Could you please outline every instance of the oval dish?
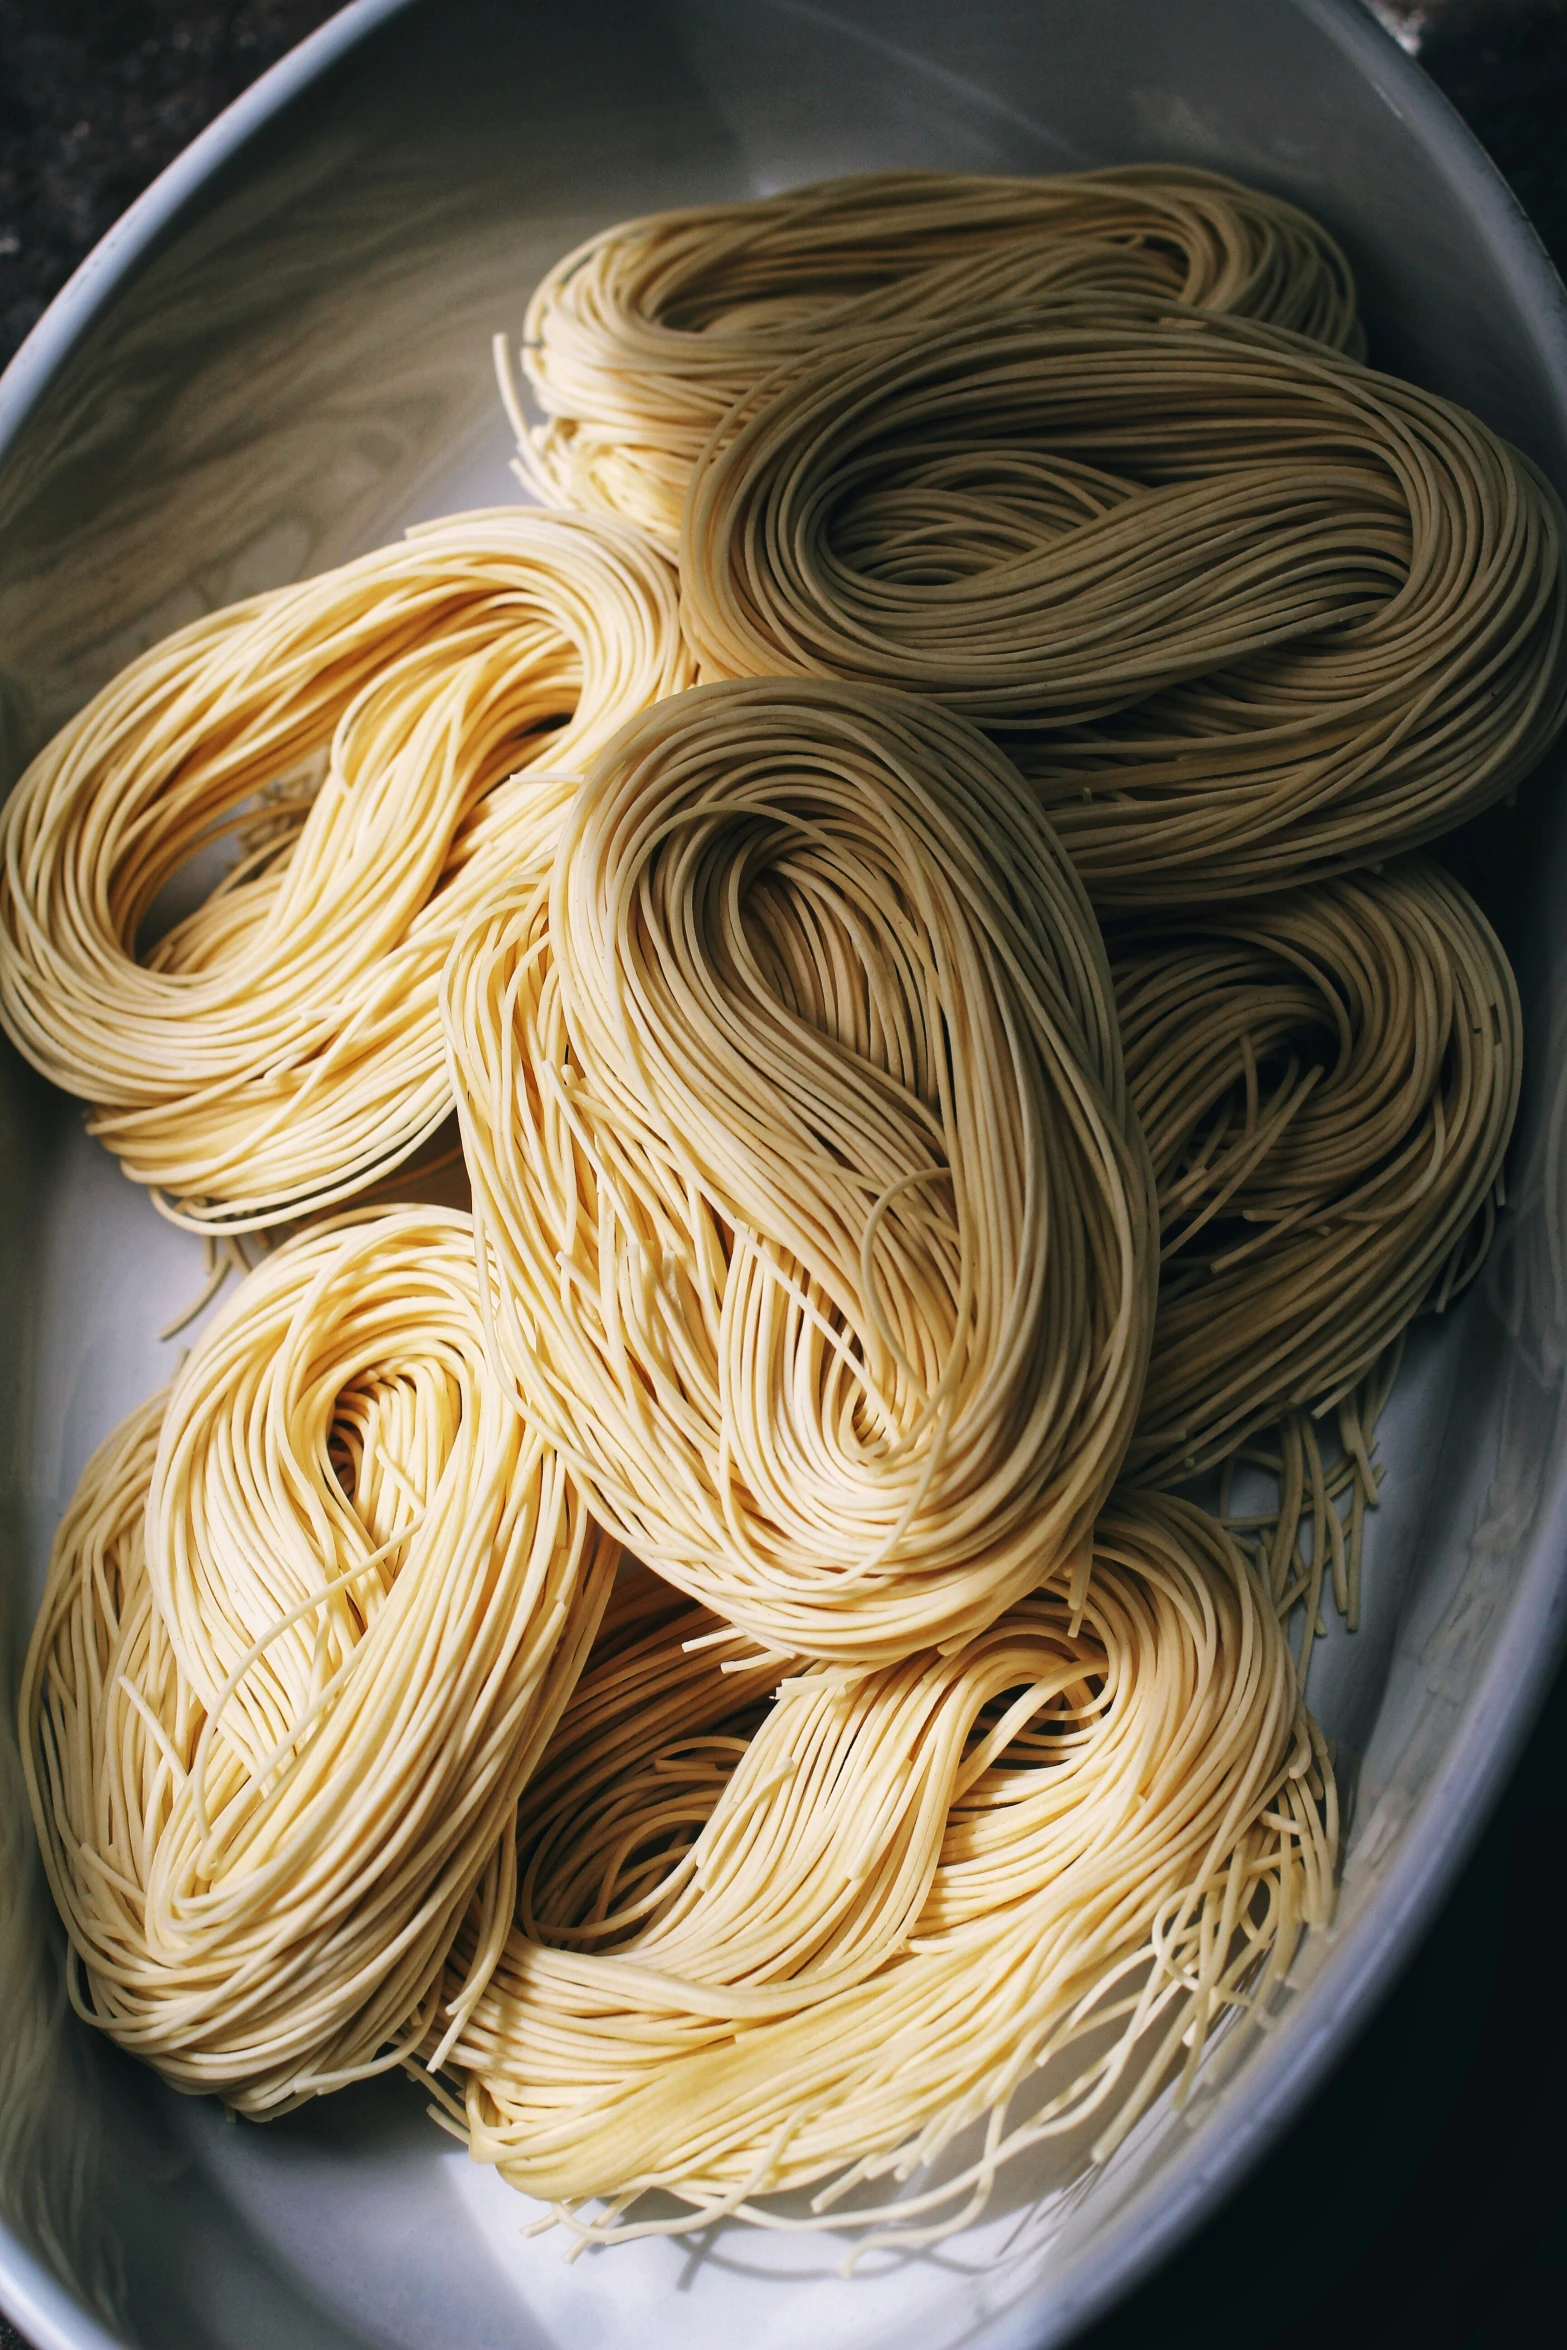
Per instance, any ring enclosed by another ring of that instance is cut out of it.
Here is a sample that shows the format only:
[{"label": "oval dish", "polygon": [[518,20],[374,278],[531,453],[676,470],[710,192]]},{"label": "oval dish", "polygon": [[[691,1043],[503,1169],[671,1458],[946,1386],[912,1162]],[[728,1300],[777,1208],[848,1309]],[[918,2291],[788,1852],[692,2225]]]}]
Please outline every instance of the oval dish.
[{"label": "oval dish", "polygon": [[[46,736],[133,653],[206,608],[339,562],[425,516],[516,495],[488,347],[559,253],[617,217],[882,166],[1049,171],[1155,157],[1224,169],[1308,206],[1344,241],[1359,276],[1374,359],[1471,406],[1567,486],[1567,296],[1501,180],[1445,102],[1353,0],[831,0],[358,0],[260,82],[137,203],[54,304],[0,386],[0,748],[7,786]],[[42,2350],[103,2350],[140,2341],[197,2350],[546,2350],[547,2345],[846,2350],[1046,2350],[1125,2293],[1253,2167],[1367,2017],[1450,1885],[1534,1716],[1567,1623],[1567,1256],[1561,1169],[1567,1123],[1567,847],[1557,767],[1449,847],[1515,956],[1527,1014],[1528,1070],[1503,1232],[1482,1284],[1452,1317],[1416,1328],[1382,1436],[1387,1493],[1369,1531],[1362,1630],[1319,1642],[1310,1695],[1336,1747],[1351,1822],[1337,1924],[1307,1947],[1263,2022],[1224,2041],[1183,2111],[1162,2100],[1098,2173],[1077,2178],[1062,2152],[1005,2178],[983,2223],[929,2252],[871,2255],[845,2280],[839,2241],[723,2229],[562,2261],[558,2238],[523,2236],[533,2211],[433,2127],[412,2084],[379,2081],[259,2130],[173,2092],[75,2022],[60,1990],[59,1939],[32,1848],[8,1709],[0,1750],[0,2301]],[[89,1451],[172,1370],[179,1343],[154,1334],[201,1287],[200,1243],[164,1224],[83,1132],[79,1112],[0,1050],[0,1427],[5,1428],[0,1645],[13,1691],[53,1527]]]}]

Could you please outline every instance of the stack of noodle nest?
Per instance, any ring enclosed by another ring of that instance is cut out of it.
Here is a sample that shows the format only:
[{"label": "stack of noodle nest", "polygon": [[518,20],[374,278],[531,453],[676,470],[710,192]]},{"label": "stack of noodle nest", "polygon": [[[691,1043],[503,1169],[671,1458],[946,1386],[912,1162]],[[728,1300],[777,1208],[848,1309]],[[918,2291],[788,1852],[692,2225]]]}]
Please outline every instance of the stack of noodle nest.
[{"label": "stack of noodle nest", "polygon": [[[1148,165],[1046,181],[900,172],[622,225],[566,256],[533,297],[523,358],[541,425],[503,375],[526,475],[561,512],[455,516],[323,577],[212,615],[142,655],[39,755],[0,820],[0,1018],[166,1213],[214,1239],[298,1227],[245,1276],[175,1377],[93,1456],[59,1531],[24,1683],[25,1772],[81,2013],[174,2081],[263,2116],[395,2064],[415,2068],[471,2151],[593,2241],[745,2220],[926,2239],[973,2217],[1006,2160],[1063,2135],[1102,2158],[1228,2021],[1264,2005],[1331,1904],[1339,1825],[1330,1752],[1302,1697],[1325,1576],[1354,1623],[1376,1424],[1406,1327],[1470,1280],[1490,1240],[1519,1089],[1521,1010],[1505,953],[1478,906],[1421,846],[1516,787],[1567,717],[1562,510],[1530,463],[1453,404],[1367,368],[1348,264],[1305,214],[1207,172]],[[378,1204],[455,1114],[473,1210]],[[217,858],[240,853],[192,911],[171,901],[193,856]],[[1277,1492],[1239,1520],[1229,1480],[1260,1466]],[[1219,1468],[1218,1515],[1165,1488]]]}]

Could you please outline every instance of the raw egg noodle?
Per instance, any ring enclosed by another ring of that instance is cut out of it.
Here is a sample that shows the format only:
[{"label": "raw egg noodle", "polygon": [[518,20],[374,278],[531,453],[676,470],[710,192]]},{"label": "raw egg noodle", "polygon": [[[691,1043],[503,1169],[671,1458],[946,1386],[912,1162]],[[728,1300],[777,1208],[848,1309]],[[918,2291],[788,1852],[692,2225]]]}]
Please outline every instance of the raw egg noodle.
[{"label": "raw egg noodle", "polygon": [[[60,1529],[23,1683],[24,1770],[50,1883],[70,1936],[72,1996],[80,2013],[185,2090],[215,2090],[240,2111],[265,2115],[397,2064],[408,2049],[456,2029],[511,1923],[517,1799],[582,1667],[614,1576],[615,1548],[590,1521],[553,1451],[520,1416],[486,1365],[471,1229],[458,1213],[411,1208],[345,1218],[280,1249],[246,1278],[163,1395],[136,1411],[90,1461]],[[475,1892],[483,1925],[467,1965],[441,1990],[450,1944]]]},{"label": "raw egg noodle", "polygon": [[[1286,1412],[1273,1427],[1239,1445],[1223,1462],[1218,1500],[1220,1521],[1251,1560],[1281,1619],[1297,1623],[1297,1680],[1305,1697],[1316,1639],[1327,1636],[1324,1596],[1328,1591],[1349,1632],[1359,1630],[1366,1514],[1377,1506],[1385,1471],[1379,1463],[1377,1429],[1397,1376],[1404,1343],[1402,1332],[1367,1375],[1335,1405],[1328,1420],[1302,1407]],[[1259,1471],[1273,1499],[1262,1509],[1236,1509],[1235,1483],[1247,1471]]]},{"label": "raw egg noodle", "polygon": [[[1206,171],[1153,165],[1043,179],[890,172],[621,224],[563,258],[530,303],[522,357],[541,426],[500,364],[524,478],[559,508],[456,515],[330,573],[210,615],[134,660],[34,760],[0,819],[0,1021],[166,1214],[204,1234],[208,1285],[241,1275],[174,1378],[93,1456],[59,1530],[21,1692],[23,1769],[80,2014],[175,2083],[260,2118],[400,2064],[432,2090],[443,2122],[582,2244],[741,2220],[917,2243],[966,2225],[1028,2148],[1091,2163],[1286,1978],[1301,1933],[1330,1919],[1339,1827],[1332,1761],[1303,1696],[1328,1593],[1354,1628],[1378,1424],[1410,1320],[1458,1294],[1489,1246],[1520,1078],[1517,987],[1482,913],[1417,847],[1513,789],[1567,717],[1563,514],[1537,470],[1451,402],[1368,369],[1346,260],[1304,213]],[[367,1202],[432,1186],[453,1106],[474,1210]],[[1212,1477],[1217,1516],[1158,1487]]]},{"label": "raw egg noodle", "polygon": [[592,767],[561,833],[552,880],[479,917],[447,965],[443,1011],[480,1248],[497,1275],[496,1352],[524,1410],[555,1441],[603,1522],[668,1580],[778,1650],[869,1664],[976,1632],[1063,1562],[1086,1575],[1088,1538],[1127,1445],[1145,1370],[1153,1294],[1153,1200],[1144,1148],[1128,1112],[1107,965],[1086,898],[1015,771],[974,728],[910,697],[811,681],[701,687],[634,720]]},{"label": "raw egg noodle", "polygon": [[[360,1192],[415,1153],[450,1113],[436,999],[444,954],[497,872],[544,871],[575,772],[634,711],[689,682],[669,565],[631,531],[577,519],[498,509],[452,517],[313,580],[258,596],[183,628],[132,663],[56,736],[23,776],[0,819],[0,1016],[17,1047],[51,1080],[94,1104],[93,1130],[177,1222],[228,1233],[296,1219]],[[217,889],[149,946],[142,935],[159,893],[194,855],[239,826],[245,851]]]},{"label": "raw egg noodle", "polygon": [[[856,1677],[817,1664],[789,1674],[754,1727],[756,1660],[741,1636],[691,1652],[692,1611],[589,1664],[522,1812],[520,1918],[448,2056],[466,2085],[444,2108],[473,2151],[591,2241],[702,2227],[727,2213],[781,2227],[890,2227],[901,2242],[943,2234],[977,2215],[1001,2166],[1044,2138],[1090,2127],[1104,2154],[1177,2069],[1189,2080],[1215,2023],[1289,1964],[1301,1928],[1328,1916],[1337,1828],[1331,1768],[1298,1698],[1282,1633],[1249,1569],[1217,1524],[1180,1500],[1138,1495],[1105,1515],[1081,1615],[1059,1590],[1032,1593],[982,1633]],[[979,2127],[944,2175],[908,2194],[894,2190]],[[1048,2062],[1067,2074],[1041,2104],[1018,2095]],[[691,2207],[684,2219],[633,2210],[655,2188]],[[803,2212],[763,2199],[814,2188]]]},{"label": "raw egg noodle", "polygon": [[1340,1405],[1424,1306],[1442,1310],[1473,1276],[1489,1244],[1521,1077],[1522,1019],[1516,984],[1501,945],[1469,893],[1428,859],[1422,857],[1238,908],[1175,914],[1112,934],[1112,962],[1130,1091],[1150,1147],[1159,1193],[1163,1262],[1149,1376],[1128,1465],[1142,1481],[1165,1484],[1209,1467],[1286,1411],[1324,1412]]},{"label": "raw egg noodle", "polygon": [[850,348],[919,320],[928,328],[979,304],[1018,308],[1065,287],[1131,292],[1274,321],[1340,349],[1363,350],[1350,268],[1334,240],[1302,211],[1214,173],[1163,164],[1038,178],[918,171],[864,175],[807,186],[759,201],[714,205],[647,216],[600,232],[560,260],[531,298],[523,331],[522,362],[544,424],[529,430],[503,362],[523,476],[551,504],[622,516],[675,548],[687,479],[710,433],[763,376],[785,359],[832,344]]},{"label": "raw egg noodle", "polygon": [[1368,863],[1431,838],[1507,794],[1547,750],[1567,717],[1567,586],[1560,501],[1534,466],[1455,405],[1274,326],[1101,293],[819,352],[768,377],[717,428],[691,478],[680,549],[682,620],[705,677],[814,674],[918,690],[1001,734],[1040,793],[1096,904],[1109,908],[1240,898]]}]

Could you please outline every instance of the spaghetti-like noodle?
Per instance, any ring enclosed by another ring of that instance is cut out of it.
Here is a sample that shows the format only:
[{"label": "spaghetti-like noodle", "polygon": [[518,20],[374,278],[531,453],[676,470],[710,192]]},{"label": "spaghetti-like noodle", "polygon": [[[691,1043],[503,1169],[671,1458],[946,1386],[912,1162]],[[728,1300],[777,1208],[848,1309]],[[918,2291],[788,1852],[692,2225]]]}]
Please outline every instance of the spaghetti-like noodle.
[{"label": "spaghetti-like noodle", "polygon": [[[1227,1455],[1220,1478],[1219,1519],[1251,1559],[1282,1619],[1299,1625],[1297,1679],[1305,1696],[1315,1640],[1327,1633],[1322,1601],[1328,1591],[1349,1632],[1359,1629],[1366,1516],[1378,1506],[1382,1482],[1377,1427],[1397,1377],[1404,1343],[1401,1336],[1349,1394],[1341,1398],[1326,1427],[1309,1409],[1297,1406]],[[1236,1473],[1261,1470],[1273,1493],[1269,1505],[1259,1509],[1235,1509]]]},{"label": "spaghetti-like noodle", "polygon": [[1000,734],[1037,787],[1095,902],[1111,908],[1242,897],[1349,868],[1434,837],[1508,792],[1540,758],[1567,719],[1567,563],[1560,501],[1534,466],[1454,404],[1271,326],[1104,294],[822,353],[769,379],[723,423],[692,478],[681,545],[682,620],[706,676],[825,675],[925,692]]},{"label": "spaghetti-like noodle", "polygon": [[[566,256],[533,297],[523,359],[546,423],[531,433],[503,368],[525,474],[578,515],[482,512],[196,623],[133,662],[35,760],[0,821],[0,1020],[168,1215],[206,1234],[209,1286],[244,1276],[175,1379],[93,1456],[59,1532],[23,1684],[24,1771],[81,2014],[176,2083],[264,2116],[396,2064],[423,2075],[470,2150],[592,2242],[743,2220],[928,2240],[977,2215],[1003,2163],[1070,2131],[1101,2157],[1330,1915],[1338,1830],[1333,1768],[1303,1696],[1326,1581],[1353,1623],[1374,1428],[1410,1317],[1453,1296],[1485,1254],[1518,1092],[1519,998],[1500,945],[1463,889],[1410,849],[1509,790],[1567,718],[1567,582],[1560,505],[1531,465],[1451,403],[1367,370],[1345,258],[1304,214],[1207,172],[1151,166],[1047,180],[898,172],[623,224]],[[358,1206],[248,1267],[243,1236],[408,1179],[455,1102],[475,1211]],[[1217,1467],[1221,1522],[1153,1487]],[[237,841],[238,862],[182,917],[170,899]],[[1277,1508],[1234,1514],[1236,1472],[1272,1473]],[[1101,938],[1090,902],[1151,917]]]},{"label": "spaghetti-like noodle", "polygon": [[[496,874],[543,870],[577,770],[631,714],[689,681],[668,565],[629,530],[504,508],[449,518],[319,578],[262,595],[193,623],[136,660],[59,733],[22,778],[0,818],[0,1016],[16,1044],[48,1078],[97,1105],[92,1129],[179,1222],[238,1232],[301,1216],[358,1193],[411,1156],[449,1114],[436,999],[446,949]],[[206,900],[148,947],[141,935],[159,892],[193,855],[241,824],[248,852]]]},{"label": "spaghetti-like noodle", "polygon": [[[512,1913],[516,1800],[582,1667],[613,1576],[615,1551],[589,1521],[555,1454],[520,1418],[487,1369],[468,1219],[448,1211],[409,1209],[350,1217],[283,1248],[248,1276],[164,1397],[135,1412],[91,1460],[61,1527],[23,1682],[24,1769],[50,1882],[72,1942],[72,1993],[80,2012],[185,2090],[216,2090],[240,2110],[266,2114],[397,2063],[402,2052],[455,2022],[480,1987]],[[490,1927],[442,2018],[441,1969],[474,1890]]]},{"label": "spaghetti-like noodle", "polygon": [[532,433],[512,400],[521,469],[551,503],[621,515],[674,547],[689,470],[724,414],[781,361],[831,343],[850,348],[919,320],[933,327],[978,304],[1017,309],[1064,288],[1132,292],[1269,320],[1357,354],[1363,347],[1348,263],[1326,231],[1295,207],[1213,173],[1165,164],[1036,179],[920,171],[874,174],[807,186],[756,202],[708,206],[636,219],[601,232],[560,260],[529,301],[521,356],[545,425]]},{"label": "spaghetti-like noodle", "polygon": [[[888,2224],[915,2237],[945,2233],[976,2215],[1001,2164],[1043,2138],[1091,2123],[1104,2152],[1181,2063],[1189,2076],[1226,2008],[1287,1968],[1300,1927],[1329,1915],[1337,1829],[1331,1768],[1297,1697],[1283,1636],[1250,1571],[1214,1523],[1183,1502],[1143,1496],[1106,1515],[1079,1619],[1059,1589],[1037,1591],[982,1634],[859,1678],[815,1666],[786,1679],[758,1724],[765,1671],[739,1638],[687,1652],[701,1618],[676,1616],[589,1664],[523,1810],[520,1919],[449,2055],[467,2081],[456,2119],[473,2153],[596,2240],[701,2227],[728,2213],[778,2227]],[[909,2178],[974,2123],[984,2130],[968,2160],[889,2203],[838,2207],[849,2190]],[[1021,2087],[1048,2058],[1059,2068],[1042,2107],[1010,2113]],[[627,2211],[656,2188],[692,2207],[676,2220]],[[764,2198],[826,2181],[805,2216],[781,2213]]]},{"label": "spaghetti-like noodle", "polygon": [[1013,768],[972,728],[913,698],[812,682],[701,687],[635,720],[592,767],[562,834],[552,884],[484,916],[453,950],[443,1005],[478,1237],[497,1274],[496,1352],[529,1415],[558,1445],[602,1521],[672,1582],[783,1652],[876,1663],[980,1629],[1060,1562],[1079,1557],[1123,1454],[1143,1378],[1152,1301],[1152,1199],[1145,1152],[1127,1108],[1106,963],[1086,898]]},{"label": "spaghetti-like noodle", "polygon": [[1130,1464],[1147,1481],[1168,1483],[1209,1465],[1292,1407],[1326,1408],[1346,1397],[1424,1305],[1444,1306],[1478,1269],[1493,1227],[1497,1189],[1518,1100],[1522,1036],[1517,987],[1501,945],[1467,891],[1428,860],[1421,859],[1279,896],[1248,910],[1211,909],[1132,927],[1112,957],[1130,1089],[1147,1135],[1159,1187],[1164,1264],[1149,1376]]}]

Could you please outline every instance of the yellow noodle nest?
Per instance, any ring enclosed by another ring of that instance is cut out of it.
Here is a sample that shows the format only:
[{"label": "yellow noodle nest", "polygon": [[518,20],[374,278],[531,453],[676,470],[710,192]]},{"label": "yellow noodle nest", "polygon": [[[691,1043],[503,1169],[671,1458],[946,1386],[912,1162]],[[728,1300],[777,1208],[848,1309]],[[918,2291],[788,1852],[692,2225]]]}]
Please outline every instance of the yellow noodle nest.
[{"label": "yellow noodle nest", "polygon": [[[498,873],[543,872],[575,772],[634,711],[689,682],[669,566],[631,532],[563,517],[500,510],[451,517],[321,577],[228,608],[179,631],[131,664],[58,735],[21,779],[0,820],[0,1014],[12,1039],[48,1078],[96,1104],[93,1130],[181,1223],[239,1232],[302,1215],[353,1195],[407,1159],[450,1113],[436,1005],[440,968],[452,939]],[[198,908],[146,949],[141,934],[159,892],[197,850],[250,819],[252,851]]]},{"label": "yellow noodle nest", "polygon": [[1143,1378],[1153,1293],[1151,1192],[1142,1140],[1129,1120],[1104,952],[1079,884],[1010,766],[973,728],[911,698],[810,683],[700,688],[632,723],[592,768],[562,833],[551,884],[481,917],[453,951],[443,1010],[479,1242],[499,1283],[494,1348],[525,1410],[555,1440],[603,1521],[668,1579],[781,1651],[875,1663],[976,1631],[1060,1564],[1075,1564],[1121,1462]]},{"label": "yellow noodle nest", "polygon": [[[1331,1772],[1297,1695],[1280,1628],[1222,1531],[1186,1503],[1143,1496],[1104,1519],[1080,1621],[1059,1593],[1037,1592],[970,1639],[855,1678],[817,1666],[788,1677],[757,1724],[758,1666],[741,1639],[688,1651],[707,1620],[695,1611],[617,1628],[580,1683],[522,1811],[524,1887],[518,1922],[450,2054],[468,2081],[456,2119],[474,2153],[598,2240],[708,2223],[727,2211],[783,2227],[895,2221],[902,2241],[971,2216],[1001,2163],[1051,2135],[1091,2126],[1103,2151],[1182,2062],[1188,2069],[1263,1957],[1281,1975],[1302,1927],[1327,1917],[1337,1834]],[[886,2188],[946,2151],[970,2124],[980,2130],[937,2183],[886,2205]],[[623,2214],[656,2187],[693,2207],[685,2222]],[[828,2180],[803,2216],[760,2199]],[[1024,2090],[1048,2060],[1054,2066],[1043,2105]],[[838,2198],[869,2181],[883,2193],[839,2211]]]},{"label": "yellow noodle nest", "polygon": [[548,502],[624,517],[674,548],[689,472],[724,415],[782,360],[834,344],[856,349],[870,336],[921,322],[927,329],[979,304],[1016,309],[1064,288],[1143,293],[1222,312],[1262,317],[1357,354],[1363,348],[1350,270],[1338,246],[1308,214],[1218,174],[1165,164],[1038,178],[913,171],[866,175],[802,187],[767,199],[650,215],[601,232],[560,260],[529,301],[521,357],[545,424],[531,432],[512,401],[522,471]]},{"label": "yellow noodle nest", "polygon": [[1294,1406],[1322,1408],[1343,1399],[1426,1303],[1444,1305],[1483,1259],[1518,1096],[1523,1028],[1515,980],[1495,934],[1464,889],[1423,857],[1266,901],[1249,910],[1209,909],[1127,929],[1113,963],[1130,1090],[1148,1139],[1159,1186],[1164,1261],[1149,1377],[1129,1463],[1144,1481],[1169,1482],[1212,1464]]},{"label": "yellow noodle nest", "polygon": [[1567,718],[1567,582],[1560,501],[1531,464],[1453,404],[1276,328],[1117,295],[1055,300],[1025,317],[995,313],[817,355],[764,381],[717,431],[691,481],[681,540],[682,620],[706,677],[815,674],[921,690],[1002,734],[1044,801],[1096,904],[1113,908],[1243,897],[1364,863],[1431,838],[1504,795],[1541,758]]},{"label": "yellow noodle nest", "polygon": [[350,1218],[290,1244],[248,1277],[164,1397],[143,1406],[95,1455],[61,1526],[21,1691],[27,1784],[52,1889],[71,1936],[73,1996],[81,2012],[186,2090],[216,2090],[241,2111],[268,2113],[387,2067],[451,2020],[440,2012],[442,1965],[476,1885],[489,1926],[453,1999],[452,2019],[476,1996],[512,1913],[515,1803],[582,1666],[614,1574],[615,1549],[590,1522],[554,1453],[517,1413],[487,1369],[469,1220],[451,1212],[412,1208]]}]

